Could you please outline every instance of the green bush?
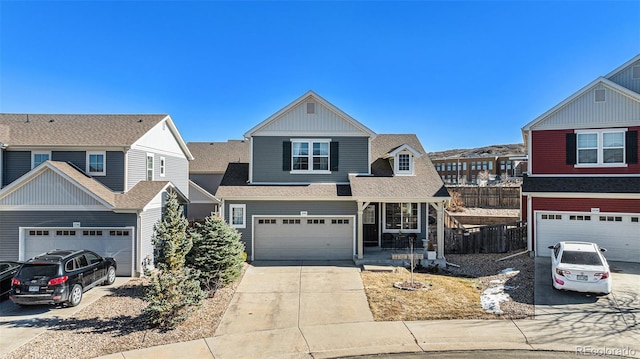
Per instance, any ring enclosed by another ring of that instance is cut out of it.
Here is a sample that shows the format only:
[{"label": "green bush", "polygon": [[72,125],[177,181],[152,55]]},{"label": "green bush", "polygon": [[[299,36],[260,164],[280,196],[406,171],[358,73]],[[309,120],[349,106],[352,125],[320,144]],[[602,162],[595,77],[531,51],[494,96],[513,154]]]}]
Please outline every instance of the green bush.
[{"label": "green bush", "polygon": [[244,260],[244,245],[240,240],[241,235],[237,230],[231,227],[222,219],[213,214],[205,219],[204,224],[196,224],[196,232],[193,236],[193,246],[186,258],[187,265],[194,268],[200,272],[200,280],[207,289],[214,289],[220,286],[224,286],[238,278],[241,272]]},{"label": "green bush", "polygon": [[185,257],[192,247],[192,240],[187,234],[188,221],[184,218],[182,208],[179,204],[175,193],[169,192],[165,206],[163,217],[154,227],[155,232],[152,241],[158,253],[156,260],[159,270],[146,274],[151,276],[151,282],[145,291],[145,298],[149,303],[144,312],[150,324],[165,330],[170,330],[188,318],[192,308],[199,306],[206,295],[201,289],[198,270],[185,267]]},{"label": "green bush", "polygon": [[184,266],[185,260],[185,255],[192,249],[192,243],[191,239],[187,234],[188,221],[183,214],[183,207],[179,205],[175,192],[169,192],[166,202],[162,220],[157,223],[154,227],[154,236],[152,239],[152,243],[157,250],[156,263],[161,269],[166,269],[170,271],[179,270]]},{"label": "green bush", "polygon": [[201,290],[196,271],[189,268],[182,268],[182,269],[171,271],[158,271],[151,274],[151,282],[145,291],[145,298],[150,304],[144,309],[143,313],[150,324],[163,330],[169,330],[174,328],[187,319],[193,308],[199,307],[206,294]]}]

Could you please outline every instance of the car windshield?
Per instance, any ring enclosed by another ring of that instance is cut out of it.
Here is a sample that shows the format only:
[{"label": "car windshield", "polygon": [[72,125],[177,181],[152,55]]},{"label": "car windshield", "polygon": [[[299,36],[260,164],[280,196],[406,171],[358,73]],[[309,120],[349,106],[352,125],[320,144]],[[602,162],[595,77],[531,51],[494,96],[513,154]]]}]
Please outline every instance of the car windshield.
[{"label": "car windshield", "polygon": [[586,265],[603,265],[597,252],[569,251],[564,250],[562,256],[561,263],[571,264]]},{"label": "car windshield", "polygon": [[40,278],[49,278],[53,277],[57,275],[58,265],[56,264],[36,264],[38,265],[30,264],[24,264],[18,276],[24,280]]}]

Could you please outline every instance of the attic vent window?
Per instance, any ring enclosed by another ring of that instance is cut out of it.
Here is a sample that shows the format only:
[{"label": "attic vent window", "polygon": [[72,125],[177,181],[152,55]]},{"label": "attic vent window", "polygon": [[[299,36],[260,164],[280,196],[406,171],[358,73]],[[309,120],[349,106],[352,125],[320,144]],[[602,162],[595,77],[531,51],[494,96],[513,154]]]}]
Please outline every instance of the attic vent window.
[{"label": "attic vent window", "polygon": [[604,102],[605,100],[605,90],[603,89],[596,89],[595,92],[595,102]]},{"label": "attic vent window", "polygon": [[633,66],[632,69],[632,78],[635,79],[640,79],[640,65],[638,66]]},{"label": "attic vent window", "polygon": [[315,114],[315,102],[309,102],[305,105],[307,105],[307,109],[306,109],[307,114]]}]

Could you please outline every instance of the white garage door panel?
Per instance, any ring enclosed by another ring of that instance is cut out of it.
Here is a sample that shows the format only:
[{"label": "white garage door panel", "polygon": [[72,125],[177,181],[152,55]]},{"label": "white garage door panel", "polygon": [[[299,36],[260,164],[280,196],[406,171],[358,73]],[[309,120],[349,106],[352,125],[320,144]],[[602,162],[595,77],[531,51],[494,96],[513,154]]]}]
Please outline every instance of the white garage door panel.
[{"label": "white garage door panel", "polygon": [[[353,258],[353,220],[342,218],[318,218],[291,218],[291,220],[301,219],[299,224],[283,224],[283,218],[275,218],[276,223],[258,223],[259,219],[255,219],[254,251],[256,260],[336,260]],[[324,223],[307,223],[308,220],[315,221],[324,221]],[[332,224],[332,219],[343,222]]]},{"label": "white garage door panel", "polygon": [[[600,213],[564,213],[542,212],[536,214],[536,252],[538,256],[550,256],[550,251],[547,247],[561,241],[580,241],[593,242],[607,249],[605,256],[608,260],[615,261],[640,262],[640,223],[631,221],[632,217],[640,217],[636,215],[627,215]],[[576,218],[589,216],[591,220],[571,220],[571,215]],[[552,216],[561,216],[561,219],[548,219]],[[601,221],[600,216],[614,220]],[[620,218],[620,221],[615,221],[616,217]],[[542,215],[547,216],[545,220]]]},{"label": "white garage door panel", "polygon": [[127,229],[129,232],[129,236],[109,236],[109,230],[103,230],[103,236],[82,236],[82,229],[75,228],[76,235],[72,236],[56,235],[56,229],[49,229],[49,235],[30,235],[26,229],[24,255],[25,260],[53,249],[84,249],[91,250],[105,257],[112,257],[116,260],[117,266],[117,275],[122,276],[131,276],[132,260],[132,247],[131,230]]}]

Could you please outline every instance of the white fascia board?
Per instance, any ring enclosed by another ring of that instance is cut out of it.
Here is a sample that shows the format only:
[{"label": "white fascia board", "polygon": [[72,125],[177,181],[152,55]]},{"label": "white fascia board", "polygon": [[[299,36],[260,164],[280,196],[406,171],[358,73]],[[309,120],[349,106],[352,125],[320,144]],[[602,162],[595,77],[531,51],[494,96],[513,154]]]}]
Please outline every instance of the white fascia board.
[{"label": "white fascia board", "polygon": [[0,212],[3,211],[53,211],[57,212],[62,211],[99,211],[112,212],[112,210],[104,206],[98,205],[91,206],[81,205],[19,205],[15,206],[0,206]]},{"label": "white fascia board", "polygon": [[637,93],[619,85],[603,77],[599,77],[569,97],[524,126],[522,129],[523,132],[532,130],[534,126],[562,108],[597,85],[601,84],[621,94],[626,96],[635,101],[640,102],[640,94]]},{"label": "white fascia board", "polygon": [[625,69],[632,64],[637,61],[640,60],[640,54],[639,54],[615,69],[606,75],[604,77],[608,79]]},{"label": "white fascia board", "polygon": [[397,154],[405,150],[412,152],[415,157],[421,157],[422,155],[421,153],[409,145],[408,144],[404,144],[392,151],[387,153],[384,158],[388,158],[393,157]]},{"label": "white fascia board", "polygon": [[523,190],[522,195],[529,196],[533,198],[539,197],[546,198],[564,198],[573,199],[578,198],[601,199],[640,199],[640,193],[595,193],[573,192],[568,193],[566,192],[524,192]]},{"label": "white fascia board", "polygon": [[194,160],[194,158],[192,154],[188,148],[186,144],[170,116],[168,114],[167,116],[164,120],[175,137],[188,160]]},{"label": "white fascia board", "polygon": [[[244,138],[248,138],[274,120],[278,119],[282,115],[301,103],[307,98],[311,96],[317,101],[344,119],[359,130],[365,133],[364,136],[376,137],[376,133],[335,106],[311,90],[310,90],[286,106],[252,128],[244,134]],[[271,134],[275,136],[277,134]],[[290,135],[291,133],[286,134]]]},{"label": "white fascia board", "polygon": [[244,197],[232,196],[226,196],[228,197],[223,197],[223,201],[306,201],[337,201],[341,202],[346,201],[352,201],[355,199],[349,196],[339,197],[289,197],[279,196],[275,197],[263,196],[248,196]]}]

